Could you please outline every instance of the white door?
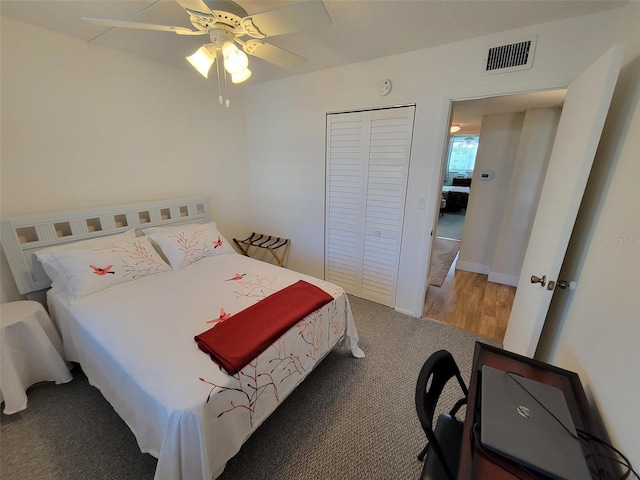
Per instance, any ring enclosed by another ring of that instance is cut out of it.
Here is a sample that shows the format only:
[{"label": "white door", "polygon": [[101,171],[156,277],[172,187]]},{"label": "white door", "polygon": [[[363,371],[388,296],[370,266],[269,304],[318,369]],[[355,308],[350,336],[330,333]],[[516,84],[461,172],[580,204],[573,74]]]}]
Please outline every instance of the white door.
[{"label": "white door", "polygon": [[392,307],[395,303],[401,239],[415,107],[396,108],[340,114],[327,115],[327,168],[325,264],[325,279],[341,286],[349,293]]},{"label": "white door", "polygon": [[360,112],[327,115],[326,154],[327,158],[326,179],[325,270],[325,279],[342,287],[348,293],[359,295],[362,278],[362,255],[364,239],[364,223],[360,220],[364,217],[367,165],[370,131],[370,121]]},{"label": "white door", "polygon": [[[601,134],[622,61],[623,49],[622,45],[615,45],[588,68],[569,86],[544,182],[509,321],[503,344],[505,349],[531,357],[535,353],[553,293],[553,288],[562,264]],[[534,275],[539,278],[546,277],[546,283],[531,283]]]}]

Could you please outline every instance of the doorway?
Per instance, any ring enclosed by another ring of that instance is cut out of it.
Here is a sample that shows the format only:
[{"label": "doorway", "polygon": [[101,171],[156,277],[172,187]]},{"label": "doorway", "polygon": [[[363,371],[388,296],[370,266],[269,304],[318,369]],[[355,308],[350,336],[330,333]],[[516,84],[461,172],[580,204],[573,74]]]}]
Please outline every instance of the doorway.
[{"label": "doorway", "polygon": [[[539,194],[558,121],[548,130],[554,134],[546,141],[549,149],[541,152],[526,144],[532,134],[531,119],[527,124],[526,137],[524,119],[530,110],[555,109],[558,117],[567,92],[559,90],[499,96],[451,102],[450,113],[449,149],[443,155],[441,172],[442,197],[437,207],[439,214],[433,232],[429,278],[422,316],[434,319],[501,341],[504,337],[516,291],[517,281],[529,234],[517,236],[513,232],[530,229],[530,225],[512,224],[523,215],[504,206],[509,198],[516,203],[524,190]],[[477,149],[482,146],[478,163],[451,162],[452,143],[455,139],[459,141],[463,151]],[[458,240],[460,251],[443,267],[442,242]],[[537,203],[537,198],[524,215],[533,221]],[[513,129],[511,136],[492,134],[492,131]],[[543,162],[536,172],[518,165],[528,165]],[[496,245],[508,238],[508,248],[502,248],[496,253]],[[482,130],[483,118],[486,118],[484,146]],[[441,282],[431,281],[439,272]],[[514,238],[520,246],[514,247]],[[531,149],[531,153],[519,150]]]},{"label": "doorway", "polygon": [[[439,217],[436,228],[436,238],[456,240],[461,241],[463,228],[474,170],[478,146],[480,137],[478,132],[473,132],[468,128],[463,130],[459,124],[451,125],[446,158],[443,166],[444,174],[442,184],[442,195],[440,201]],[[452,107],[454,113],[456,107],[454,103]]]}]

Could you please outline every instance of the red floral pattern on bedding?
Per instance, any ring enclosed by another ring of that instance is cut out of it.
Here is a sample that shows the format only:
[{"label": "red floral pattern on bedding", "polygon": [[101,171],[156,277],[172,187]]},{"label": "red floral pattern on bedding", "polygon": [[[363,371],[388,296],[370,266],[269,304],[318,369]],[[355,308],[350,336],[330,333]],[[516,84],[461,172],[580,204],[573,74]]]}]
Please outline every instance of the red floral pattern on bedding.
[{"label": "red floral pattern on bedding", "polygon": [[[212,407],[218,409],[217,418],[232,412],[246,412],[252,428],[255,413],[261,399],[266,393],[271,392],[278,403],[281,402],[277,387],[290,377],[295,376],[302,377],[311,369],[326,351],[327,347],[345,332],[345,320],[338,310],[338,305],[335,301],[327,304],[298,322],[295,327],[287,332],[258,357],[234,375],[230,376],[219,366],[220,371],[233,381],[228,385],[219,384],[202,376],[198,380],[211,386],[206,400],[207,404],[217,400]],[[249,296],[260,296],[255,294],[256,285],[271,284],[266,279],[257,277],[257,282],[248,282],[247,289],[253,293]]]},{"label": "red floral pattern on bedding", "polygon": [[224,280],[227,282],[230,281],[238,281],[243,279],[246,274],[243,274],[235,273],[234,277]]},{"label": "red floral pattern on bedding", "polygon": [[[200,258],[209,254],[209,246],[205,244],[201,245],[198,239],[208,231],[206,226],[195,227],[190,231],[177,233],[169,236],[169,238],[174,238],[178,245],[178,249],[184,253],[184,258],[181,267],[187,265]],[[220,241],[219,236],[217,241]]]},{"label": "red floral pattern on bedding", "polygon": [[261,277],[260,275],[256,275],[254,279],[248,280],[238,280],[237,284],[244,290],[237,291],[233,292],[236,294],[236,298],[244,297],[263,298],[269,294],[275,292],[278,288],[273,286],[277,279],[278,278],[271,278]]},{"label": "red floral pattern on bedding", "polygon": [[215,319],[209,320],[205,323],[216,323],[216,324],[224,321],[230,318],[231,316],[230,314],[226,313],[224,309],[220,307],[219,313],[219,317]]},{"label": "red floral pattern on bedding", "polygon": [[[151,250],[151,245],[147,243],[145,237],[98,249],[94,251],[108,251],[112,253],[118,253],[122,255],[120,268],[122,268],[123,276],[134,279],[153,274],[166,269],[167,265],[157,257],[155,250]],[[114,265],[110,265],[104,269],[109,273],[115,273],[108,270]]]},{"label": "red floral pattern on bedding", "polygon": [[103,268],[97,267],[93,265],[89,265],[89,267],[93,270],[96,275],[101,276],[108,274],[107,273],[114,274],[116,273],[109,270],[114,267],[112,266],[114,265],[109,265]]}]

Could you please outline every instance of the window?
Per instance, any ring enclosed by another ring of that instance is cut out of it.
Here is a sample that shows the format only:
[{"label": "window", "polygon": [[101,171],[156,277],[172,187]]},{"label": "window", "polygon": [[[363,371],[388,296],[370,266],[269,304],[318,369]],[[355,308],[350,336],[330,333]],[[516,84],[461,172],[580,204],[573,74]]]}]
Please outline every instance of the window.
[{"label": "window", "polygon": [[477,150],[479,142],[479,135],[458,135],[450,137],[447,165],[446,181],[458,174],[466,174],[467,177],[470,177],[474,169]]}]

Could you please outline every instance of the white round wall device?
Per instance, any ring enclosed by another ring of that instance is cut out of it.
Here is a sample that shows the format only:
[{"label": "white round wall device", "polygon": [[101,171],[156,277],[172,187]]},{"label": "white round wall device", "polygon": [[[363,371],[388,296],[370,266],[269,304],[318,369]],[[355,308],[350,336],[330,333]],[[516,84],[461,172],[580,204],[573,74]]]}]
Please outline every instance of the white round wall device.
[{"label": "white round wall device", "polygon": [[391,90],[392,86],[391,81],[392,80],[386,79],[384,80],[383,80],[379,83],[378,88],[379,95],[384,96],[388,94]]}]

